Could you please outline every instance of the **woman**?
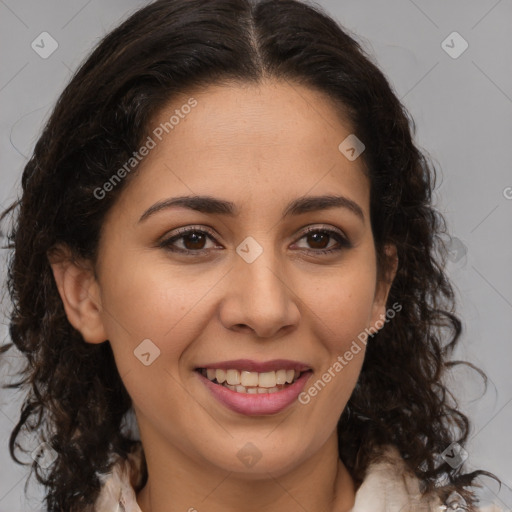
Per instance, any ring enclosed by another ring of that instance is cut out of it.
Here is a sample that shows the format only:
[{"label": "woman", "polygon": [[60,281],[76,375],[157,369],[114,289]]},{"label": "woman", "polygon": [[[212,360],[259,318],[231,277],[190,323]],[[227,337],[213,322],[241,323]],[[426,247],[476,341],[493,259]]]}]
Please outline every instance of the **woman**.
[{"label": "woman", "polygon": [[32,469],[47,488],[46,506],[51,511],[265,510],[320,511],[478,510],[472,482],[482,471],[462,472],[469,424],[442,382],[461,330],[439,240],[444,218],[430,205],[435,172],[412,141],[409,118],[384,77],[350,36],[322,11],[294,0],[253,2],[245,0],[160,0],[141,9],[102,40],[63,92],[23,173],[23,197],[6,213],[18,211],[11,237],[13,252],[8,275],[13,307],[10,332],[15,345],[28,359],[22,383],[31,390],[9,444],[14,458],[17,437],[25,430],[36,435],[42,444]]}]

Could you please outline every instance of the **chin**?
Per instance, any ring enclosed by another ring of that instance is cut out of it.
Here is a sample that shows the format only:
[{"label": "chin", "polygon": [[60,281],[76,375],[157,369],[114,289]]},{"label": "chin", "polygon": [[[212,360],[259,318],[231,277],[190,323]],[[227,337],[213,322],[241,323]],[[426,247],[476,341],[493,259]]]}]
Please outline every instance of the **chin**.
[{"label": "chin", "polygon": [[[209,458],[212,464],[225,471],[231,472],[239,478],[253,481],[258,480],[264,480],[269,478],[269,473],[273,477],[278,477],[288,473],[307,459],[307,455],[304,449],[304,440],[299,440],[295,443],[286,443],[274,440],[270,441],[260,434],[254,441],[250,441],[251,437],[246,435],[242,441],[233,441],[228,445],[219,446],[220,451],[214,454],[210,454]],[[268,431],[264,434],[268,436]]]}]

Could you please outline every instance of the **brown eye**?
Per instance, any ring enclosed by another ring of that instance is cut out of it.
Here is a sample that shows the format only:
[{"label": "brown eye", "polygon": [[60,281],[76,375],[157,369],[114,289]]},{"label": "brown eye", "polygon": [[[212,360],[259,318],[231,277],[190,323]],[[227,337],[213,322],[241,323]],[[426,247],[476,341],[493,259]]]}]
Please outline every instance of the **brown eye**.
[{"label": "brown eye", "polygon": [[350,248],[353,246],[346,237],[341,233],[336,230],[329,229],[309,228],[298,241],[305,240],[307,245],[306,247],[298,245],[299,248],[314,254],[325,254],[339,252],[344,249]]},{"label": "brown eye", "polygon": [[159,246],[173,252],[193,254],[201,254],[212,248],[215,248],[215,244],[207,246],[208,242],[215,241],[214,237],[208,232],[196,228],[179,230],[177,234],[160,242]]},{"label": "brown eye", "polygon": [[203,249],[206,241],[206,237],[203,233],[197,232],[191,232],[183,236],[183,244],[187,250],[199,250]]},{"label": "brown eye", "polygon": [[311,247],[315,249],[324,249],[328,246],[330,238],[332,238],[332,236],[324,232],[314,232],[307,235],[308,242]]}]

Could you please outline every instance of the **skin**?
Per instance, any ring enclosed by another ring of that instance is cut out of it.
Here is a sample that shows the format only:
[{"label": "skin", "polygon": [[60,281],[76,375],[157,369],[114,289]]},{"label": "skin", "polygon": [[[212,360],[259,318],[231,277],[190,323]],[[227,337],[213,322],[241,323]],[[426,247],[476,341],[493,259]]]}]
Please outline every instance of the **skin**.
[{"label": "skin", "polygon": [[[198,104],[144,159],[137,173],[132,176],[103,224],[96,269],[86,262],[52,259],[54,274],[69,319],[88,343],[111,342],[119,372],[132,400],[148,464],[149,480],[136,498],[143,512],[204,511],[348,511],[353,505],[357,484],[339,459],[335,426],[357,382],[364,356],[364,347],[306,406],[297,402],[278,414],[250,417],[231,411],[213,399],[193,369],[206,363],[245,358],[263,361],[282,358],[305,362],[314,370],[307,387],[316,381],[351,345],[358,335],[385,315],[387,294],[397,265],[386,281],[378,281],[373,234],[369,219],[369,182],[360,157],[351,163],[337,147],[352,132],[325,96],[303,86],[270,80],[258,86],[238,84],[215,86],[176,99],[157,114],[151,126],[159,126],[193,95]],[[201,213],[181,207],[163,209],[139,223],[140,216],[158,201],[182,195],[207,195],[233,202],[240,211],[237,216]],[[280,218],[287,203],[300,197],[327,194],[345,196],[361,206],[364,221],[347,208],[337,207]],[[202,255],[184,255],[158,246],[159,239],[175,236],[177,227],[210,228],[215,238],[197,242],[181,238],[173,246],[203,251]],[[263,248],[263,254],[249,264],[234,250],[249,235]],[[319,239],[304,234],[305,226],[338,230],[350,241],[351,247],[341,247],[334,237]],[[161,354],[147,367],[133,353],[143,339],[151,339]],[[246,467],[236,455],[250,441],[262,456],[252,467]],[[318,254],[320,248],[341,248],[329,254]]]}]

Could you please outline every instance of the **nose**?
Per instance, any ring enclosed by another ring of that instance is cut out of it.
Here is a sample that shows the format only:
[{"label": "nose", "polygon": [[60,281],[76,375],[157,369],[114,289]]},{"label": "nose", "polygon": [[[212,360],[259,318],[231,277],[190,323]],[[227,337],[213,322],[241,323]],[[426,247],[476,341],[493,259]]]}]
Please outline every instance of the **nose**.
[{"label": "nose", "polygon": [[237,257],[234,267],[229,274],[229,282],[226,294],[220,308],[220,318],[222,323],[226,328],[240,332],[250,332],[261,338],[268,338],[280,336],[291,331],[297,327],[300,317],[300,311],[298,307],[298,299],[286,277],[283,267],[274,257],[270,250],[265,250],[252,264]]}]

